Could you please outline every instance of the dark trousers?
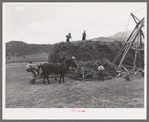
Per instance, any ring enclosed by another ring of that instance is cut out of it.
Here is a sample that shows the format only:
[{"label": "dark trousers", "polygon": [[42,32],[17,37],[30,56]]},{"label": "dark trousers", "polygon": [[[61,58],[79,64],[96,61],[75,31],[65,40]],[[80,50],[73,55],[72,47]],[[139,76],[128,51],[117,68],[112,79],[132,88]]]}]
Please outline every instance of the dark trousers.
[{"label": "dark trousers", "polygon": [[[35,75],[33,76],[37,76],[38,74],[38,70],[35,68],[30,68],[32,69],[31,72]],[[37,75],[36,74],[35,72],[37,72]]]},{"label": "dark trousers", "polygon": [[98,80],[100,81],[100,80],[104,81],[103,71],[99,71],[99,76]]},{"label": "dark trousers", "polygon": [[86,37],[84,36],[83,35],[82,40],[86,40]]},{"label": "dark trousers", "polygon": [[66,40],[66,42],[70,42],[68,37]]}]

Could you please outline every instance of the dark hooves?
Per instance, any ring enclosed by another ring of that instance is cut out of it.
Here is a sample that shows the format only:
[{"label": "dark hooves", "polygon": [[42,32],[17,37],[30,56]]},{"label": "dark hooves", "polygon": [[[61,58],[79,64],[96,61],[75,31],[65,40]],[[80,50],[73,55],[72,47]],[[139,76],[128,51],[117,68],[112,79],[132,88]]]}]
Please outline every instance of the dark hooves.
[{"label": "dark hooves", "polygon": [[29,82],[32,84],[34,84],[35,80],[36,79],[33,79]]}]

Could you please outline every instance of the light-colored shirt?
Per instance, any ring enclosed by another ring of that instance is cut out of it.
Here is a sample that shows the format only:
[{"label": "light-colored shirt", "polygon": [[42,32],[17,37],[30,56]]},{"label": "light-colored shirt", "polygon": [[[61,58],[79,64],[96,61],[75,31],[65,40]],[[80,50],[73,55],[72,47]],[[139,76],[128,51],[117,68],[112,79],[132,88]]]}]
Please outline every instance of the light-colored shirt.
[{"label": "light-colored shirt", "polygon": [[30,69],[32,67],[30,63],[28,65],[27,63],[26,69]]},{"label": "light-colored shirt", "polygon": [[35,64],[29,64],[31,63],[27,64],[26,69],[33,68],[37,67],[36,66]]},{"label": "light-colored shirt", "polygon": [[98,68],[98,70],[105,70],[105,69],[101,64]]},{"label": "light-colored shirt", "polygon": [[71,35],[66,35],[67,38],[71,38]]}]

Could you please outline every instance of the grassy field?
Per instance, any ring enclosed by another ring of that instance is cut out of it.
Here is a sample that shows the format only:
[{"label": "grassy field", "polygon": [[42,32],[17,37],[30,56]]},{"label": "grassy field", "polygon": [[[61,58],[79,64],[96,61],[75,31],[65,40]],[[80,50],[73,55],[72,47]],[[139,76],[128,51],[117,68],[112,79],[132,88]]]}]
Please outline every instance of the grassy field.
[{"label": "grassy field", "polygon": [[59,81],[55,81],[54,78],[50,79],[51,84],[45,83],[47,84],[43,84],[43,79],[37,80],[35,84],[30,84],[29,82],[31,78],[31,74],[27,72],[26,73],[25,67],[27,63],[9,63],[6,67],[6,102],[5,107],[8,108],[143,108],[144,106],[144,78],[140,76],[135,76],[131,77],[132,81],[126,81],[125,79],[117,80],[114,78],[111,80],[105,80],[104,82],[100,82],[96,80],[94,81],[79,81],[66,77],[65,80],[67,82],[59,84]]},{"label": "grassy field", "polygon": [[10,59],[6,59],[6,63],[18,63],[31,61],[35,62],[44,61],[48,61],[48,57],[49,53],[41,52],[43,53],[34,54],[26,55],[24,59],[23,56],[18,57],[20,56],[11,56],[11,58]]}]

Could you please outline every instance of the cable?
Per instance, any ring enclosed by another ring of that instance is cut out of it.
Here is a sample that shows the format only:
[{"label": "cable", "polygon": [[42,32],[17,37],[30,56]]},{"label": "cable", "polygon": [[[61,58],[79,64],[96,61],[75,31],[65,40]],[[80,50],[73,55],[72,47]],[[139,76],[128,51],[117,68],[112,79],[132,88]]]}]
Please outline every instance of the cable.
[{"label": "cable", "polygon": [[142,9],[139,9],[131,13],[134,13],[143,9],[145,8],[140,8]]},{"label": "cable", "polygon": [[126,35],[127,31],[127,30],[129,26],[130,18],[132,16],[129,16],[129,18],[125,27],[123,34],[121,38],[121,42],[122,40]]}]

